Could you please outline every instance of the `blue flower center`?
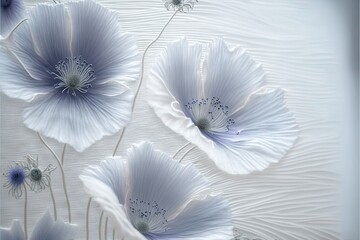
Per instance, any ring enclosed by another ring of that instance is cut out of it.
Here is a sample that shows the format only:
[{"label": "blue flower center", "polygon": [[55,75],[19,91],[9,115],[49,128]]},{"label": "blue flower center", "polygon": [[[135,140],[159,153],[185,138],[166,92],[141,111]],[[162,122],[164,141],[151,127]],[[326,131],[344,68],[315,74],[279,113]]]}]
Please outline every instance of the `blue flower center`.
[{"label": "blue flower center", "polygon": [[6,8],[10,6],[12,2],[12,0],[1,0],[1,7]]},{"label": "blue flower center", "polygon": [[211,98],[193,99],[185,105],[188,115],[192,119],[194,123],[201,131],[211,133],[228,132],[231,125],[232,125],[236,122],[233,119],[228,117],[229,111],[229,107],[221,102],[219,98],[213,97]]},{"label": "blue flower center", "polygon": [[166,210],[159,207],[159,204],[155,201],[149,202],[138,199],[134,199],[130,198],[129,201],[129,216],[134,227],[141,233],[145,235],[151,231],[160,232],[164,232],[168,229],[164,226],[168,221],[166,218]]},{"label": "blue flower center", "polygon": [[41,180],[42,176],[42,173],[40,169],[36,168],[35,168],[31,170],[30,173],[30,177],[33,181],[37,181]]},{"label": "blue flower center", "polygon": [[55,88],[61,88],[63,93],[65,92],[69,94],[70,92],[74,97],[78,93],[86,93],[91,86],[92,88],[91,82],[95,80],[94,70],[91,65],[86,62],[81,60],[81,57],[75,57],[71,58],[66,58],[65,61],[60,61],[55,67],[57,73],[49,72],[52,76],[53,75],[55,80],[60,81],[55,84]]},{"label": "blue flower center", "polygon": [[11,184],[17,186],[19,186],[23,184],[25,179],[25,172],[23,168],[19,167],[14,167],[16,168],[9,169],[8,179]]}]

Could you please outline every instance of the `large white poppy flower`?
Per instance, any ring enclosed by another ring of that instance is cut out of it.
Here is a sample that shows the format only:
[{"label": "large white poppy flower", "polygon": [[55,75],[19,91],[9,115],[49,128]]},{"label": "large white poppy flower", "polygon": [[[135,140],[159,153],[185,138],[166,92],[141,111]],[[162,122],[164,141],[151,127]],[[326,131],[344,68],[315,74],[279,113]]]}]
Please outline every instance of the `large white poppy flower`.
[{"label": "large white poppy flower", "polygon": [[122,239],[136,240],[141,239],[173,239],[210,240],[229,239],[233,236],[232,232],[231,215],[226,201],[220,196],[213,196],[209,194],[209,186],[206,178],[199,174],[193,166],[180,164],[164,153],[154,150],[151,144],[145,142],[132,146],[125,160],[119,157],[111,158],[102,162],[99,166],[93,166],[86,169],[80,177],[85,187],[86,192],[99,204],[118,226]]},{"label": "large white poppy flower", "polygon": [[29,101],[25,108],[23,115],[25,125],[35,131],[64,143],[70,144],[78,151],[82,151],[101,138],[106,135],[112,135],[129,122],[131,115],[132,96],[128,88],[121,83],[137,79],[140,67],[139,54],[135,42],[128,34],[124,33],[117,20],[116,14],[94,2],[90,1],[72,2],[67,5],[61,4],[39,4],[30,13],[29,19],[20,25],[14,32],[9,40],[1,43],[4,47],[0,47],[0,59],[1,63],[0,74],[0,86],[2,91],[9,96]]},{"label": "large white poppy flower", "polygon": [[271,162],[278,162],[292,146],[297,136],[297,127],[294,118],[285,106],[283,89],[267,89],[263,87],[265,79],[263,69],[241,48],[230,50],[222,39],[218,39],[210,44],[208,55],[202,65],[202,46],[197,43],[191,46],[185,38],[172,43],[162,52],[158,62],[156,62],[147,85],[149,94],[149,102],[158,116],[166,126],[178,133],[207,153],[219,168],[231,174],[246,174],[256,170],[264,170]]},{"label": "large white poppy flower", "polygon": [[[70,240],[75,239],[76,233],[77,233],[77,229],[76,225],[69,224],[59,221],[54,222],[48,210],[47,210],[40,220],[38,220],[30,237],[29,240]],[[10,228],[0,228],[0,240],[25,240],[25,235],[23,230],[18,220],[14,220]]]},{"label": "large white poppy flower", "polygon": [[24,17],[26,13],[26,9],[23,0],[1,0],[0,21],[0,39],[3,38],[7,37],[8,35],[13,29]]}]

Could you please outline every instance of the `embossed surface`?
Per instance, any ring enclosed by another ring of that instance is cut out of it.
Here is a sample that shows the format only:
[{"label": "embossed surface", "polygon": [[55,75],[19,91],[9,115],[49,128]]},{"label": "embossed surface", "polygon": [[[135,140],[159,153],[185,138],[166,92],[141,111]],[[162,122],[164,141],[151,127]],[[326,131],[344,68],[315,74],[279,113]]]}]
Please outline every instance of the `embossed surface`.
[{"label": "embossed surface", "polygon": [[[247,235],[267,239],[356,239],[358,203],[356,198],[358,166],[356,162],[356,119],[357,114],[356,100],[358,83],[353,71],[356,66],[353,54],[356,42],[351,41],[353,30],[359,28],[350,24],[352,19],[351,9],[358,7],[355,1],[248,0],[244,1],[232,0],[201,0],[190,13],[176,15],[160,39],[148,52],[145,64],[145,79],[160,50],[169,42],[185,35],[191,41],[208,42],[221,35],[231,46],[241,45],[262,65],[267,74],[268,85],[284,88],[289,109],[294,113],[300,128],[300,135],[294,147],[280,163],[274,164],[264,171],[242,176],[231,176],[221,172],[199,149],[194,150],[184,159],[185,163],[192,161],[199,170],[209,177],[215,190],[222,192],[230,200],[235,226]],[[1,94],[1,171],[5,172],[12,160],[22,160],[25,154],[38,154],[40,165],[55,162],[52,156],[41,143],[36,134],[23,125],[21,115],[24,102],[8,98]],[[134,34],[141,51],[156,36],[173,12],[166,11],[160,0],[98,0],[105,5],[117,11],[124,29]],[[74,222],[80,226],[79,239],[85,239],[85,215],[87,199],[78,176],[85,166],[97,163],[106,156],[111,155],[120,134],[106,137],[81,154],[69,147],[65,156],[65,172],[69,190]],[[122,155],[132,143],[147,140],[153,142],[155,147],[172,154],[185,143],[184,139],[165,127],[146,103],[146,90],[142,87],[135,109],[132,122],[126,131],[118,153]],[[9,226],[13,218],[23,219],[23,199],[15,200],[8,196],[6,189],[1,188],[0,226]],[[51,199],[48,190],[37,194],[29,193],[29,230],[35,223],[48,206],[52,211]],[[61,185],[60,171],[53,172],[54,189],[60,218],[67,219],[66,204]],[[93,204],[90,215],[90,239],[98,239],[99,208]],[[46,139],[60,156],[62,144],[50,139]],[[35,2],[27,2],[29,9]]]}]

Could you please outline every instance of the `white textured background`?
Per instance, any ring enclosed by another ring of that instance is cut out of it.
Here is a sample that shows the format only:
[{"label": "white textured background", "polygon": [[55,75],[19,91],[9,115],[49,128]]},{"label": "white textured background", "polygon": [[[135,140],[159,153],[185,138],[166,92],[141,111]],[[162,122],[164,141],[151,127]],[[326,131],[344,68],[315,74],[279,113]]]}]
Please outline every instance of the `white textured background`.
[{"label": "white textured background", "polygon": [[[279,239],[338,239],[353,240],[358,239],[359,224],[358,219],[359,208],[358,175],[358,96],[358,1],[352,0],[201,0],[190,13],[177,15],[170,24],[159,41],[150,50],[146,58],[145,81],[150,68],[159,52],[168,42],[185,35],[192,41],[208,42],[221,35],[229,44],[246,48],[255,59],[262,64],[267,74],[268,84],[286,89],[286,97],[289,109],[294,113],[301,130],[297,143],[284,159],[262,172],[241,176],[230,176],[219,171],[203,152],[196,150],[187,156],[184,162],[192,161],[211,181],[215,190],[224,193],[231,203],[235,226],[246,235],[270,240]],[[56,163],[52,156],[39,140],[36,134],[23,125],[21,115],[24,102],[1,95],[1,153],[0,168],[2,173],[13,160],[22,160],[25,154],[39,154],[40,164]],[[119,19],[125,30],[134,33],[141,51],[156,36],[172,13],[167,11],[159,0],[98,0],[105,5],[119,12]],[[65,168],[74,222],[80,226],[79,239],[85,239],[85,215],[87,200],[78,176],[85,166],[96,163],[112,153],[118,137],[114,135],[103,139],[82,153],[78,153],[69,146],[65,156]],[[152,141],[156,147],[172,155],[186,141],[165,127],[146,103],[146,93],[143,87],[131,122],[118,152],[122,154],[133,143],[142,140]],[[6,189],[1,188],[0,226],[9,226],[13,218],[23,218],[23,199],[15,200],[8,196]],[[33,228],[35,222],[48,206],[52,208],[49,191],[44,191],[38,194],[29,192],[29,230]],[[67,219],[66,205],[60,180],[60,171],[52,174],[60,218]],[[98,239],[98,225],[100,210],[96,205],[91,205],[91,239]],[[48,138],[48,141],[60,156],[62,144]],[[29,9],[35,2],[27,2]]]}]

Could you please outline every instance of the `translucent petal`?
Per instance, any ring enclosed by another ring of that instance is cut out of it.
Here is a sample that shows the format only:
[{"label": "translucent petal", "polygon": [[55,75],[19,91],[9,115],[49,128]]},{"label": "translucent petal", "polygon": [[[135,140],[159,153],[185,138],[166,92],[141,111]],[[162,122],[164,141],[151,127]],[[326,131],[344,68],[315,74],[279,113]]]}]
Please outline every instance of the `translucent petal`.
[{"label": "translucent petal", "polygon": [[[201,95],[202,89],[200,82],[201,78],[200,73],[200,68],[201,52],[202,48],[200,44],[190,45],[187,40],[183,38],[177,41],[170,43],[166,49],[161,54],[158,61],[153,68],[147,85],[150,92],[154,91],[159,92],[155,87],[159,84],[156,82],[164,82],[168,90],[175,99],[175,100],[179,102],[182,109],[186,111],[185,104],[195,98]],[[155,96],[151,96],[152,99]]]},{"label": "translucent petal", "polygon": [[230,117],[235,119],[235,124],[231,127],[228,134],[220,134],[214,137],[216,144],[214,148],[204,148],[203,150],[208,152],[209,156],[213,159],[219,168],[231,174],[244,174],[265,169],[271,163],[278,162],[288,151],[293,145],[297,137],[298,129],[294,118],[285,105],[283,93],[282,89],[267,89],[262,92],[251,95],[247,103]]},{"label": "translucent petal", "polygon": [[0,87],[1,91],[10,97],[22,99],[28,101],[32,100],[36,95],[41,94],[45,94],[51,91],[52,87],[42,81],[32,78],[13,54],[4,47],[0,47],[0,61],[2,65],[0,69]]},{"label": "translucent petal", "polygon": [[120,202],[114,191],[106,184],[100,180],[91,176],[80,175],[80,179],[83,183],[86,191],[101,207],[110,218],[112,221],[121,231],[117,231],[118,236],[122,239],[127,240],[145,240],[146,238],[139,233],[133,226],[129,220],[125,210],[123,206]]},{"label": "translucent petal", "polygon": [[245,50],[241,48],[237,48],[231,51],[222,39],[216,39],[210,46],[207,68],[207,77],[204,84],[205,92],[205,97],[215,97],[220,99],[224,104],[229,106],[230,108],[239,104],[243,104],[249,95],[260,88],[263,84],[265,80],[265,75],[261,65],[257,63],[249,56]]},{"label": "translucent petal", "polygon": [[55,223],[51,216],[49,210],[47,210],[40,220],[38,220],[31,235],[30,240],[41,240],[39,239],[46,240],[71,240],[75,238],[77,232],[77,228],[76,225],[68,224],[61,221],[56,221]]},{"label": "translucent petal", "polygon": [[29,19],[19,26],[12,36],[14,44],[10,44],[9,47],[32,77],[40,80],[47,81],[50,86],[54,84],[51,76],[47,71],[55,72],[55,66],[60,61],[72,56],[70,42],[71,36],[69,18],[68,14],[63,4],[37,4],[30,13]]},{"label": "translucent petal", "polygon": [[82,175],[96,179],[102,182],[112,189],[118,199],[120,204],[124,205],[124,201],[126,192],[126,180],[127,168],[125,162],[126,160],[119,157],[112,157],[103,161],[97,166],[91,166],[87,168],[83,171]]},{"label": "translucent petal", "polygon": [[[193,166],[189,165],[184,166],[173,160],[167,155],[159,151],[154,150],[153,146],[146,141],[134,146],[128,151],[129,177],[129,192],[126,201],[126,206],[131,207],[130,197],[133,200],[138,199],[151,204],[156,202],[160,208],[166,210],[165,218],[169,219],[181,211],[188,202],[195,198],[200,198],[209,193],[209,186],[206,178],[199,174],[197,170]],[[139,220],[137,216],[131,215],[134,220]],[[156,221],[155,225],[162,224]]]},{"label": "translucent petal", "polygon": [[0,239],[5,240],[25,240],[25,236],[24,232],[22,228],[19,220],[14,220],[10,228],[1,228],[0,226]]},{"label": "translucent petal", "polygon": [[[74,96],[65,92],[63,93],[55,91],[51,94],[34,100],[25,107],[23,115],[25,125],[31,129],[37,131],[46,136],[54,138],[60,142],[69,144],[74,147],[77,151],[81,152],[95,142],[104,136],[111,135],[115,133],[129,122],[131,115],[132,96],[128,88],[114,81],[110,81],[105,84],[102,84],[100,89],[89,90],[87,94],[81,94]],[[106,92],[114,93],[116,88],[117,95],[109,94]]]},{"label": "translucent petal", "polygon": [[24,1],[20,0],[12,0],[10,5],[7,7],[1,7],[0,20],[0,35],[5,38],[22,19],[25,18],[26,14],[26,9],[24,3]]},{"label": "translucent petal", "polygon": [[230,240],[233,235],[230,210],[227,202],[220,196],[209,196],[205,199],[201,200],[195,200],[189,203],[183,211],[177,216],[174,219],[170,220],[166,226],[167,230],[164,234],[154,235],[154,239],[170,239],[174,240],[179,239],[184,239],[201,240],[205,239],[210,240],[217,240],[221,239]]},{"label": "translucent petal", "polygon": [[69,12],[71,17],[71,21],[73,29],[72,46],[74,56],[82,56],[88,63],[92,64],[95,71],[96,81],[112,78],[118,79],[124,81],[133,80],[137,80],[140,69],[140,55],[134,39],[124,32],[118,21],[116,13],[109,10],[94,1],[77,2],[69,3]]}]

